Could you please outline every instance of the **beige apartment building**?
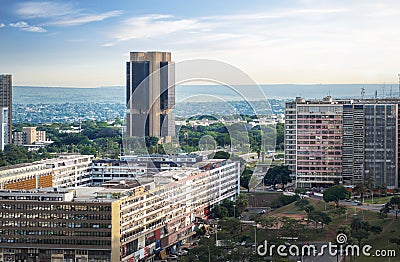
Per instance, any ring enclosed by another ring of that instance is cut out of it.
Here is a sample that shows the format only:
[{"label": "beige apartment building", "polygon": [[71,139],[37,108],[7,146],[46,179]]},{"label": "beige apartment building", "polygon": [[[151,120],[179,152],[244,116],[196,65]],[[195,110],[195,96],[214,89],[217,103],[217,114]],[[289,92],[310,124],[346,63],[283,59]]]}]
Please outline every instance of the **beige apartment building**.
[{"label": "beige apartment building", "polygon": [[162,172],[152,176],[142,177],[138,179],[111,180],[98,187],[51,188],[30,190],[0,190],[0,261],[132,261],[153,261],[157,257],[164,257],[178,245],[186,242],[194,233],[196,218],[207,218],[211,207],[224,199],[234,197],[239,191],[239,182],[240,164],[223,160],[212,160],[198,164],[199,167],[190,167]]}]

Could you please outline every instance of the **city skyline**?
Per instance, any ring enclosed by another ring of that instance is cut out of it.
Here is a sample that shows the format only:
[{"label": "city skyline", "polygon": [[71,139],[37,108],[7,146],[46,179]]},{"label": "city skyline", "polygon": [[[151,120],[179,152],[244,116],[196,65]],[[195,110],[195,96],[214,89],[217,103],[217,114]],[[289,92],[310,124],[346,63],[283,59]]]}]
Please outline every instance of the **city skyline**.
[{"label": "city skyline", "polygon": [[400,56],[396,51],[400,41],[396,26],[400,21],[399,10],[400,3],[393,1],[334,1],[308,1],[257,1],[248,6],[239,1],[207,2],[187,4],[179,1],[166,5],[158,1],[152,3],[121,1],[115,3],[86,1],[4,1],[3,5],[9,7],[0,10],[0,35],[3,40],[0,44],[1,73],[14,74],[14,85],[89,87],[117,85],[123,86],[125,82],[124,63],[128,58],[128,52],[132,50],[149,51],[160,50],[174,53],[174,61],[202,58],[220,60],[238,67],[246,72],[259,83],[398,83],[397,62]]}]

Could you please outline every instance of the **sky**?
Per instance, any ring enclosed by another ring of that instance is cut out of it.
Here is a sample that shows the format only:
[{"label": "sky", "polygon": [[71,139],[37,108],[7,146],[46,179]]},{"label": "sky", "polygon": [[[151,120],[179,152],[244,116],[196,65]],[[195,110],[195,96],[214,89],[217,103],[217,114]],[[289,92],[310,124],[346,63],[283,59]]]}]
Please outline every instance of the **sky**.
[{"label": "sky", "polygon": [[129,51],[170,51],[175,62],[194,59],[212,59],[230,64],[244,71],[260,84],[306,84],[369,83],[397,83],[400,70],[400,1],[396,0],[275,0],[262,0],[244,1],[240,0],[202,1],[129,0],[109,1],[88,0],[60,1],[31,1],[1,0],[0,17],[0,73],[12,73],[14,85],[41,86],[90,87],[125,85],[125,62],[129,60]]}]

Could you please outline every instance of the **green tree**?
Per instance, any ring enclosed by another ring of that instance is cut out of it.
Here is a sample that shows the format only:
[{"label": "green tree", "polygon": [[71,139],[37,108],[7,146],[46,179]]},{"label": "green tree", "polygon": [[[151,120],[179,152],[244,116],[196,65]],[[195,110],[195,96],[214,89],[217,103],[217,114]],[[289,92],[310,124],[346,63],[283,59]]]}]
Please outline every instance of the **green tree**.
[{"label": "green tree", "polygon": [[400,197],[396,196],[397,197],[392,197],[390,201],[389,201],[387,205],[388,205],[388,209],[389,208],[395,212],[396,218],[397,220],[398,216],[399,212],[400,214]]},{"label": "green tree", "polygon": [[381,234],[382,230],[382,227],[380,226],[370,226],[370,231],[375,235],[377,235]]},{"label": "green tree", "polygon": [[239,194],[236,199],[235,202],[235,204],[239,214],[240,214],[245,210],[249,203],[248,196],[245,194]]},{"label": "green tree", "polygon": [[290,176],[291,172],[288,168],[288,166],[275,166],[270,168],[267,172],[264,177],[264,185],[276,187],[276,184],[282,184],[283,189],[287,183],[292,182],[292,180]]},{"label": "green tree", "polygon": [[399,250],[400,244],[400,237],[393,237],[389,239],[390,243],[396,244],[396,245]]},{"label": "green tree", "polygon": [[368,189],[364,183],[362,182],[359,183],[354,187],[353,191],[353,195],[359,195],[360,197],[361,202],[365,201],[364,200],[364,196]]},{"label": "green tree", "polygon": [[350,226],[351,230],[351,234],[353,238],[357,239],[359,247],[360,246],[363,239],[367,239],[369,237],[370,233],[370,225],[368,222],[364,221],[363,221],[358,217],[354,217],[351,222]]},{"label": "green tree", "polygon": [[324,193],[323,196],[323,200],[326,202],[334,201],[336,205],[336,207],[339,207],[339,200],[341,200],[349,198],[350,194],[350,193],[345,187],[338,185],[328,188]]},{"label": "green tree", "polygon": [[383,220],[388,217],[388,213],[390,212],[390,209],[386,203],[380,210],[378,214],[378,218],[382,218],[382,220]]},{"label": "green tree", "polygon": [[304,207],[308,205],[309,205],[309,201],[306,199],[298,199],[295,204],[295,206],[300,208],[300,209],[304,210]]},{"label": "green tree", "polygon": [[326,225],[332,222],[332,220],[330,216],[324,212],[316,210],[314,210],[309,213],[308,212],[308,217],[307,217],[309,221],[313,221],[315,224],[315,229],[318,229],[318,223],[321,223],[321,227],[323,228],[325,224]]},{"label": "green tree", "polygon": [[228,159],[230,158],[230,154],[228,152],[222,151],[218,151],[214,154],[213,159]]},{"label": "green tree", "polygon": [[277,123],[276,126],[276,150],[284,150],[284,124],[282,123]]},{"label": "green tree", "polygon": [[250,191],[249,183],[251,178],[254,171],[246,166],[240,177],[240,185],[247,189],[249,193],[249,189]]},{"label": "green tree", "polygon": [[211,214],[212,218],[217,218],[222,219],[223,217],[227,217],[229,214],[228,209],[226,207],[219,205],[215,205],[213,209],[211,210]]},{"label": "green tree", "polygon": [[227,217],[229,218],[224,218],[223,220],[219,221],[219,225],[221,226],[221,229],[236,237],[240,234],[241,230],[241,223],[239,219],[231,217]]},{"label": "green tree", "polygon": [[277,218],[272,216],[260,216],[258,220],[256,221],[267,231],[271,228],[277,227],[279,222]]}]

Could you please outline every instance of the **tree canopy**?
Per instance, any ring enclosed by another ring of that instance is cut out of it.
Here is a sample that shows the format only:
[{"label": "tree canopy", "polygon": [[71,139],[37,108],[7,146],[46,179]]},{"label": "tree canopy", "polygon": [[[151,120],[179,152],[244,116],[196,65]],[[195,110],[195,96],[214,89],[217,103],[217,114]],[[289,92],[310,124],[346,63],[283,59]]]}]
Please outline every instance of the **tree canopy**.
[{"label": "tree canopy", "polygon": [[287,183],[293,182],[290,176],[291,172],[288,168],[288,166],[283,165],[281,166],[275,166],[270,168],[267,172],[264,177],[264,185],[270,186],[272,185],[275,189],[276,184],[282,184],[283,189]]},{"label": "tree canopy", "polygon": [[342,200],[346,199],[350,197],[350,193],[345,187],[338,185],[336,185],[329,188],[324,192],[323,197],[324,201],[327,202],[334,201],[337,208],[339,205],[339,201]]}]

